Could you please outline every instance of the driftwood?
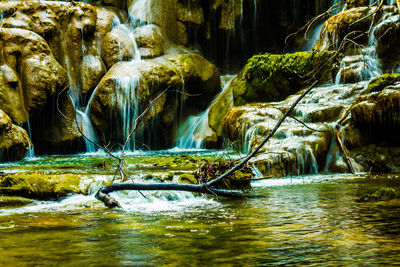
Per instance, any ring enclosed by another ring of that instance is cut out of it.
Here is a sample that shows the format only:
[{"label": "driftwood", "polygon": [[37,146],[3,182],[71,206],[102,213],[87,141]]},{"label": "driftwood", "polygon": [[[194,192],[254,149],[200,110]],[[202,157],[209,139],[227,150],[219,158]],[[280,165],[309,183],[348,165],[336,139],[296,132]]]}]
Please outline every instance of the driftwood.
[{"label": "driftwood", "polygon": [[215,184],[222,181],[236,171],[240,169],[263,147],[276,132],[283,122],[290,114],[298,103],[311,91],[318,81],[315,81],[309,88],[302,93],[286,112],[279,120],[274,127],[258,146],[230,170],[215,179],[199,185],[176,184],[160,183],[152,184],[130,183],[116,183],[100,188],[96,194],[96,198],[104,203],[108,207],[120,207],[119,202],[113,198],[109,196],[109,193],[124,190],[138,190],[142,191],[151,190],[170,190],[194,192],[201,193],[212,194],[217,196],[221,196],[233,198],[244,198],[263,197],[259,196],[249,195],[233,191],[210,188]]}]

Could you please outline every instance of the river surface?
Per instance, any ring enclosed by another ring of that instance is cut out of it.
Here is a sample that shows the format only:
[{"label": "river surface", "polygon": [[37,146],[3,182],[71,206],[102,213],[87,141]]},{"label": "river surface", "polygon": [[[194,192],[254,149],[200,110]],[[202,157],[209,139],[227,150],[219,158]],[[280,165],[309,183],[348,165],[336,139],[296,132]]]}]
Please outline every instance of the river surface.
[{"label": "river surface", "polygon": [[[139,266],[178,265],[186,266],[201,265],[214,266],[319,265],[397,265],[400,257],[400,201],[395,200],[383,202],[358,202],[357,199],[367,193],[372,193],[384,186],[400,189],[400,175],[324,175],[289,177],[253,182],[252,194],[265,196],[261,198],[243,200],[217,199],[194,195],[190,193],[164,192],[145,192],[147,199],[134,192],[121,192],[113,194],[121,202],[123,209],[107,209],[91,195],[87,196],[75,195],[56,201],[37,201],[28,206],[17,208],[4,208],[0,210],[0,265],[5,266],[46,265],[89,266]],[[87,167],[101,160],[101,156],[82,156],[78,157],[41,158],[16,164],[0,166],[0,170],[16,170],[38,168],[82,172],[86,170],[93,173],[104,171]],[[148,155],[147,160],[151,161],[152,156]],[[149,171],[139,168],[140,172]]]}]

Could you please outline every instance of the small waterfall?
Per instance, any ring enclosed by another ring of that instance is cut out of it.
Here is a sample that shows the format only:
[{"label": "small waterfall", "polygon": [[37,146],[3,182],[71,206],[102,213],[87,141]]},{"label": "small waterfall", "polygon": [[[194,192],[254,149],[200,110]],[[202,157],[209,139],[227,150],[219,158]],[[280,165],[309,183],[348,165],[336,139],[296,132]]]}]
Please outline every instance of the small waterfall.
[{"label": "small waterfall", "polygon": [[[187,120],[179,126],[177,139],[176,143],[176,147],[180,149],[199,149],[204,148],[204,139],[212,134],[212,132],[208,125],[208,119],[209,107],[205,111],[197,115],[189,116]],[[230,82],[236,75],[225,75],[221,77],[223,89],[219,95],[229,86]],[[210,105],[211,106],[215,100],[213,100]]]},{"label": "small waterfall", "polygon": [[152,1],[144,0],[135,0],[128,8],[128,14],[131,28],[133,29],[137,27],[145,25],[149,23],[151,23],[152,16],[151,9]]},{"label": "small waterfall", "polygon": [[176,144],[177,148],[182,149],[199,149],[203,148],[204,141],[204,137],[208,135],[209,131],[208,124],[208,115],[209,109],[198,115],[191,116],[179,127],[178,134],[178,138]]},{"label": "small waterfall", "polygon": [[[27,153],[26,156],[29,160],[30,159],[34,158],[34,148],[33,144],[29,144],[29,148]],[[28,133],[30,140],[32,140],[32,136],[31,131],[30,122],[29,120],[27,121]]]},{"label": "small waterfall", "polygon": [[316,44],[319,38],[320,34],[323,24],[323,22],[322,22],[318,24],[312,29],[310,38],[307,41],[304,45],[302,49],[304,51],[312,51],[313,46]]},{"label": "small waterfall", "polygon": [[369,38],[369,41],[367,46],[361,49],[360,55],[346,56],[342,59],[340,69],[336,77],[335,83],[339,84],[346,80],[346,72],[350,71],[356,75],[356,82],[361,81],[367,81],[371,79],[381,75],[383,72],[381,68],[381,65],[377,57],[376,52],[377,43],[378,41],[375,36],[375,31],[387,23],[394,23],[398,22],[399,18],[399,14],[395,13],[389,13],[384,15],[382,20],[377,25],[372,28]]},{"label": "small waterfall", "polygon": [[[140,87],[140,75],[132,73],[132,75],[130,76],[121,77],[116,80],[116,90],[112,100],[116,109],[115,113],[112,115],[115,116],[114,122],[117,124],[112,126],[117,126],[116,131],[118,132],[122,132],[122,136],[125,141],[128,137],[133,129],[136,118],[140,115],[137,93]],[[135,150],[135,132],[127,142],[127,150]]]},{"label": "small waterfall", "polygon": [[[88,111],[84,112],[80,110],[76,110],[78,117],[77,118],[80,123],[79,124],[81,128],[83,133],[87,138],[96,143],[99,144],[99,140],[91,122],[88,112]],[[86,147],[86,152],[90,152],[89,153],[97,151],[97,147],[91,142],[85,138],[84,139]]]}]

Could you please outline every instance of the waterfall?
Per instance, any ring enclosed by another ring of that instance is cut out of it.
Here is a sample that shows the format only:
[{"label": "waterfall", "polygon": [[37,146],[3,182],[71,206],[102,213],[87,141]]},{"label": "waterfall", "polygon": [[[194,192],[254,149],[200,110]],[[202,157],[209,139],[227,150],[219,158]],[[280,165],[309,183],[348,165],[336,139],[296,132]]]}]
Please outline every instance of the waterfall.
[{"label": "waterfall", "polygon": [[383,19],[377,25],[372,28],[369,38],[369,41],[367,46],[361,49],[360,54],[351,56],[345,56],[341,61],[339,72],[337,74],[335,82],[336,84],[340,84],[345,80],[344,73],[349,70],[356,74],[356,81],[367,81],[376,77],[380,76],[383,72],[378,58],[376,54],[376,50],[378,41],[375,36],[375,31],[387,23],[396,23],[399,19],[399,14],[395,13],[389,13],[383,16]]},{"label": "waterfall", "polygon": [[[30,159],[34,158],[34,148],[33,144],[29,144],[29,148],[27,153],[26,156],[26,157]],[[32,140],[32,136],[31,131],[30,122],[28,119],[27,123],[29,139]]]},{"label": "waterfall", "polygon": [[92,124],[87,110],[84,112],[78,109],[76,110],[78,118],[77,119],[84,135],[89,139],[88,141],[85,137],[84,139],[86,147],[86,152],[92,153],[97,151],[97,147],[91,142],[89,140],[90,140],[96,143],[99,144],[99,141]]},{"label": "waterfall", "polygon": [[[187,120],[179,126],[177,139],[176,143],[176,147],[180,149],[199,149],[204,148],[204,140],[207,136],[211,136],[212,132],[208,125],[208,119],[209,107],[205,111],[197,115],[189,116]],[[221,76],[221,80],[223,87],[223,89],[219,95],[228,87],[231,81],[236,75],[225,75]],[[209,106],[219,97],[217,96],[211,103]]]},{"label": "waterfall", "polygon": [[[138,106],[136,92],[140,86],[139,81],[140,76],[132,74],[130,77],[122,77],[116,81],[117,89],[113,100],[118,114],[114,114],[117,128],[114,130],[117,132],[121,132],[124,140],[127,138],[138,115]],[[95,88],[86,104],[82,98],[82,89],[80,85],[75,79],[70,71],[71,67],[70,66],[68,57],[66,57],[65,62],[67,67],[69,79],[71,86],[68,92],[71,99],[75,107],[78,123],[84,135],[93,142],[99,143],[99,139],[93,126],[90,117],[90,113],[89,104],[97,88]],[[141,58],[132,29],[121,23],[119,19],[115,17],[111,26],[111,29],[120,31],[128,38],[131,40],[134,45],[134,50],[130,53],[135,55],[132,61],[140,62]],[[85,46],[82,31],[82,63],[88,65],[93,65],[98,63]],[[97,151],[97,147],[91,142],[84,138],[87,152],[93,152]],[[135,150],[135,142],[134,137],[128,142],[127,150]],[[144,3],[147,1],[138,1],[136,3]],[[87,73],[81,73],[82,78]]]},{"label": "waterfall", "polygon": [[[117,128],[116,131],[118,132],[122,131],[122,136],[124,140],[127,140],[134,126],[135,120],[140,114],[137,93],[140,87],[140,76],[134,73],[130,76],[122,77],[116,80],[116,91],[113,97],[113,102],[115,107],[120,110],[114,114]],[[135,133],[133,133],[132,137],[128,140],[127,147],[128,150],[135,150]]]},{"label": "waterfall", "polygon": [[208,115],[209,109],[208,109],[200,114],[194,116],[190,116],[179,128],[178,133],[178,138],[176,143],[176,147],[180,149],[199,149],[203,148],[204,142],[204,137],[209,133],[208,122]]}]

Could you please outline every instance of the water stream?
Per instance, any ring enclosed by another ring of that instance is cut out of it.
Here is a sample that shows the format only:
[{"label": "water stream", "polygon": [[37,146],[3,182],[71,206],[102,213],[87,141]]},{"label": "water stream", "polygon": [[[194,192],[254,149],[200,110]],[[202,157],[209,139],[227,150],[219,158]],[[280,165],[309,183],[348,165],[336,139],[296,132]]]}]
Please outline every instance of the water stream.
[{"label": "water stream", "polygon": [[[229,200],[208,198],[185,193],[146,194],[149,198],[145,199],[137,193],[117,193],[117,197],[124,209],[116,210],[107,209],[91,195],[87,196],[77,195],[68,197],[60,201],[36,202],[26,207],[0,210],[0,231],[1,245],[0,264],[5,265],[94,265],[147,265],[263,265],[323,265],[327,264],[342,265],[392,265],[398,262],[400,238],[400,224],[399,201],[371,203],[356,202],[358,198],[366,193],[371,193],[383,186],[400,187],[399,177],[393,175],[377,176],[357,175],[313,175],[254,181],[252,193],[265,196],[265,198],[233,201]],[[72,158],[50,160],[46,160],[51,169],[56,169]],[[81,165],[90,158],[86,156],[81,158]],[[98,155],[91,160],[102,158]]]}]

